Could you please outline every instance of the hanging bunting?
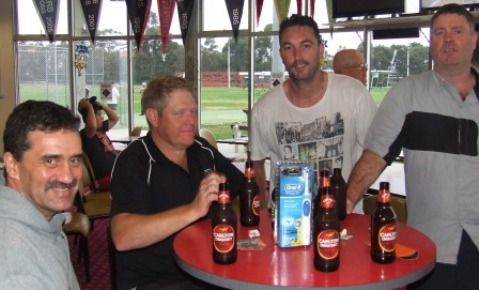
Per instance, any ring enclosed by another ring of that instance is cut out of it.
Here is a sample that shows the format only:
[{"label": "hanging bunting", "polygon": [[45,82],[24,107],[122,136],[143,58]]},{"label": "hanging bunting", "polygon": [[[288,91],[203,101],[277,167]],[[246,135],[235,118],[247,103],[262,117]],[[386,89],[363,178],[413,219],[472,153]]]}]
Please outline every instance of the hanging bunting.
[{"label": "hanging bunting", "polygon": [[92,43],[96,42],[95,41],[96,32],[101,8],[102,0],[80,0],[82,8],[85,18],[87,27]]},{"label": "hanging bunting", "polygon": [[279,23],[280,22],[286,18],[287,18],[289,12],[290,2],[292,0],[274,0],[275,7],[278,19]]},{"label": "hanging bunting", "polygon": [[297,14],[302,15],[302,0],[297,0]]},{"label": "hanging bunting", "polygon": [[133,29],[137,46],[138,51],[140,50],[145,29],[146,29],[150,11],[151,3],[152,0],[125,0],[127,7],[128,16]]},{"label": "hanging bunting", "polygon": [[171,24],[175,7],[176,0],[157,0],[159,13],[160,25],[160,31],[162,44],[161,45],[162,53],[166,55]]},{"label": "hanging bunting", "polygon": [[258,26],[259,24],[259,20],[261,15],[263,4],[264,1],[262,0],[257,0],[256,3],[256,21]]},{"label": "hanging bunting", "polygon": [[232,27],[234,39],[236,43],[237,41],[238,34],[239,32],[239,28],[242,16],[244,4],[244,0],[225,0]]},{"label": "hanging bunting", "polygon": [[193,8],[194,2],[196,0],[177,0],[177,7],[180,27],[183,41],[183,45],[186,46],[186,38]]},{"label": "hanging bunting", "polygon": [[57,24],[59,9],[59,0],[34,0],[34,2],[37,12],[40,16],[45,30],[48,36],[50,43],[52,43],[56,32]]},{"label": "hanging bunting", "polygon": [[314,18],[315,6],[315,0],[310,0],[310,5],[311,17]]}]

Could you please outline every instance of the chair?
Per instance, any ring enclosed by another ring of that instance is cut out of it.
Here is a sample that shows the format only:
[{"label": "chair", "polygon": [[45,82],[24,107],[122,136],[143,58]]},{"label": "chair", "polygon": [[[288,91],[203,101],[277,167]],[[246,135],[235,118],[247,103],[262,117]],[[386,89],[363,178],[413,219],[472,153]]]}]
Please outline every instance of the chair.
[{"label": "chair", "polygon": [[[204,128],[201,128],[199,132],[199,136],[207,140],[210,145],[212,146],[216,149],[218,149],[218,146],[216,137],[215,137],[213,132],[208,129]],[[245,154],[239,153],[238,153],[221,152],[223,156],[230,160],[231,161],[243,161],[247,158],[245,158]]]},{"label": "chair", "polygon": [[204,128],[201,128],[199,132],[199,136],[207,140],[210,144],[212,146],[217,149],[218,149],[217,140],[213,132],[208,129]]},{"label": "chair", "polygon": [[[391,195],[391,205],[396,213],[397,217],[397,221],[405,224],[407,221],[407,207],[406,198],[399,197],[397,196]],[[371,216],[373,212],[376,207],[377,201],[377,194],[369,194],[364,196],[363,203],[363,209],[364,213]]]},{"label": "chair", "polygon": [[96,180],[91,163],[86,153],[83,153],[82,156],[83,163],[82,168],[82,181],[83,185],[87,187],[87,189],[84,193],[86,200],[93,199],[111,199],[111,195],[110,191],[100,190],[97,186]]},{"label": "chair", "polygon": [[90,282],[90,261],[89,250],[88,237],[91,228],[90,223],[88,217],[84,214],[80,212],[65,212],[66,221],[63,227],[63,231],[68,235],[74,235],[79,238],[78,262],[80,262],[83,258],[85,274],[87,282]]},{"label": "chair", "polygon": [[131,131],[129,135],[132,137],[140,137],[142,129],[142,127],[140,126],[135,127],[132,131]]},{"label": "chair", "polygon": [[108,250],[109,260],[110,280],[110,288],[111,290],[115,290],[117,289],[116,282],[116,261],[115,257],[116,251],[112,238],[111,233],[111,229],[109,225],[107,227],[107,236]]}]

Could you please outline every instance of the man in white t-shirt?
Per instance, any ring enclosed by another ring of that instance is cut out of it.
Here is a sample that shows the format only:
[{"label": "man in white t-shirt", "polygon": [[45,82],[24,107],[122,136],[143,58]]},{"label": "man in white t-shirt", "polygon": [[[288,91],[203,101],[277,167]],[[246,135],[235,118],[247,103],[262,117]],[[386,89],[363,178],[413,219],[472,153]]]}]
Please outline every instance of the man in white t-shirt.
[{"label": "man in white t-shirt", "polygon": [[[309,16],[293,15],[282,22],[279,29],[280,55],[289,74],[289,78],[262,97],[253,108],[249,144],[257,181],[260,188],[263,208],[270,207],[270,194],[266,188],[266,175],[264,165],[266,158],[271,157],[270,192],[275,183],[274,172],[277,161],[282,160],[285,147],[290,147],[292,152],[297,152],[296,159],[309,162],[314,169],[316,183],[319,171],[326,168],[341,167],[346,181],[354,164],[362,152],[364,137],[377,108],[370,94],[360,82],[346,76],[326,73],[320,69],[320,60],[325,52],[316,22]],[[363,212],[359,205],[358,211]]]}]

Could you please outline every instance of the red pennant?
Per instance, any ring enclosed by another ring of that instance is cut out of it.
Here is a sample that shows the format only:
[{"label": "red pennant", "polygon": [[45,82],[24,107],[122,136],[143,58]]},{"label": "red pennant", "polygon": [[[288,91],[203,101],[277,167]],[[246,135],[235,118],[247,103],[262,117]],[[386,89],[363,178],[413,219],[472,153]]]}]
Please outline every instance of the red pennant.
[{"label": "red pennant", "polygon": [[128,16],[133,29],[138,50],[140,50],[143,38],[144,32],[146,28],[149,16],[151,4],[151,0],[124,0],[126,1]]},{"label": "red pennant", "polygon": [[171,25],[173,15],[175,7],[175,0],[157,0],[159,13],[161,35],[162,45],[161,44],[163,54],[166,54],[169,36],[169,33]]},{"label": "red pennant", "polygon": [[242,16],[244,4],[244,0],[225,0],[232,27],[234,39],[236,43],[237,41],[237,37],[239,32],[239,28]]},{"label": "red pennant", "polygon": [[34,0],[35,7],[41,18],[45,30],[48,36],[50,43],[54,42],[54,37],[56,32],[57,24],[59,9],[59,0]]},{"label": "red pennant", "polygon": [[183,42],[183,45],[186,45],[186,38],[193,8],[194,2],[196,0],[177,0],[177,4],[179,21]]},{"label": "red pennant", "polygon": [[310,5],[311,17],[314,18],[315,6],[315,0],[310,0]]},{"label": "red pennant", "polygon": [[259,22],[259,21],[262,10],[263,4],[264,1],[262,0],[257,0],[256,3],[256,21],[258,26]]},{"label": "red pennant", "polygon": [[87,26],[89,33],[93,44],[95,41],[96,32],[101,8],[102,0],[93,1],[89,0],[80,0],[82,8],[85,18]]},{"label": "red pennant", "polygon": [[302,0],[297,0],[297,14],[302,15]]}]

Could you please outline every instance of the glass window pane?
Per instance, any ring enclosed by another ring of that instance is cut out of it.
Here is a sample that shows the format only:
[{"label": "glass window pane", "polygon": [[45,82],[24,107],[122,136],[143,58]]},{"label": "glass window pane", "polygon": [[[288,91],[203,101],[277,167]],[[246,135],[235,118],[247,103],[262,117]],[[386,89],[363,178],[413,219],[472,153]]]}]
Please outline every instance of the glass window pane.
[{"label": "glass window pane", "polygon": [[[202,9],[203,17],[203,27],[204,31],[215,31],[232,30],[232,28],[227,8],[224,0],[204,0],[203,3],[204,9]],[[239,29],[247,29],[248,27],[249,8],[248,7],[250,1],[244,1],[243,14],[241,20]]]},{"label": "glass window pane", "polygon": [[248,70],[247,53],[247,38],[239,36],[237,44],[232,38],[210,38],[202,39],[201,44],[201,73],[200,77],[201,83],[201,127],[206,127],[213,131],[217,139],[229,138],[233,138],[233,131],[231,125],[235,123],[240,123],[246,126],[247,117],[243,109],[247,107],[248,101],[248,94],[247,83],[244,76],[247,75]]},{"label": "glass window pane", "polygon": [[68,47],[64,43],[56,42],[51,44],[47,42],[32,42],[22,43],[17,45],[18,53],[18,65],[17,69],[19,89],[19,102],[30,100],[48,100],[71,108],[70,93],[70,88]]},{"label": "glass window pane", "polygon": [[418,38],[387,39],[381,40],[372,40],[371,47],[371,60],[369,66],[370,80],[370,90],[373,97],[378,104],[382,101],[387,91],[399,81],[407,76],[421,73],[429,70],[429,45],[427,37],[429,34],[429,28],[422,28]]},{"label": "glass window pane", "polygon": [[[16,3],[17,7],[18,31],[20,35],[26,34],[41,35],[45,35],[45,30],[41,19],[39,14],[38,14],[33,1],[17,0]],[[64,0],[59,0],[59,8],[57,24],[56,34],[68,34],[68,20],[67,7],[68,1]]]}]

